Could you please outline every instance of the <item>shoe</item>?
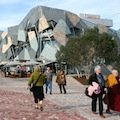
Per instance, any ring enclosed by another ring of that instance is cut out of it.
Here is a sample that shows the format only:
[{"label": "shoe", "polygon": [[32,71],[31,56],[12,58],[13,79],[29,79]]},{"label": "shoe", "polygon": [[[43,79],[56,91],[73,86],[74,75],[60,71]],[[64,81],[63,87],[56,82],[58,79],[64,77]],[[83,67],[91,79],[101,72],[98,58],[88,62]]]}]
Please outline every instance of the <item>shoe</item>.
[{"label": "shoe", "polygon": [[51,91],[50,94],[51,95],[52,95]]},{"label": "shoe", "polygon": [[39,106],[35,106],[35,109],[39,109]]},{"label": "shoe", "polygon": [[101,118],[105,118],[105,116],[104,115],[100,115]]},{"label": "shoe", "polygon": [[43,106],[42,107],[41,105],[40,110],[43,111]]},{"label": "shoe", "polygon": [[108,114],[113,114],[109,111],[111,110],[106,110],[107,115]]},{"label": "shoe", "polygon": [[98,114],[96,112],[92,111],[93,114]]}]

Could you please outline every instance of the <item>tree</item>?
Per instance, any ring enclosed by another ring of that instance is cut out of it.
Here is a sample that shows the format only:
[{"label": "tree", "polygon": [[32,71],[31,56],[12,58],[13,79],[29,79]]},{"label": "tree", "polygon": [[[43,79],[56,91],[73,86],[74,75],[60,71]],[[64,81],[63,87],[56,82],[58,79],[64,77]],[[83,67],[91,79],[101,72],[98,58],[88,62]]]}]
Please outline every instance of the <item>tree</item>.
[{"label": "tree", "polygon": [[58,51],[56,55],[57,61],[63,62],[61,61],[63,61],[67,63],[68,64],[74,65],[78,65],[85,64],[83,65],[90,64],[88,63],[92,60],[93,56],[95,50],[94,49],[93,41],[90,40],[84,37],[81,37],[80,36],[73,38],[69,39],[69,40],[66,45],[67,46],[62,46],[60,47],[60,51]]},{"label": "tree", "polygon": [[89,41],[87,41],[83,39],[81,39],[83,38],[79,36],[79,37],[72,38],[67,42],[66,46],[62,46],[60,47],[60,51],[57,52],[56,57],[59,62],[63,62],[63,61],[70,65],[74,66],[75,69],[78,74],[79,77],[79,72],[78,67],[82,65],[86,65],[85,66],[91,63],[90,62],[92,59],[93,54],[92,56],[93,52],[94,54],[94,48],[90,46],[92,46],[92,42],[89,42],[89,45],[88,42]]},{"label": "tree", "polygon": [[111,35],[110,35],[106,33],[102,33],[104,34],[100,34],[98,39],[96,43],[96,56],[100,57],[98,58],[103,58],[104,59],[106,64],[110,64],[115,62],[117,58],[118,54],[117,49],[117,43],[116,42]]},{"label": "tree", "polygon": [[62,46],[60,47],[60,51],[57,52],[56,57],[58,62],[63,62],[63,61],[70,65],[74,66],[78,74],[78,71],[77,66],[80,65],[81,61],[81,53],[80,55],[81,51],[80,53],[81,49],[81,46],[80,37],[78,37],[76,38],[71,39],[67,42],[66,46]]},{"label": "tree", "polygon": [[58,61],[63,61],[67,63],[68,64],[76,66],[80,65],[85,66],[91,66],[94,60],[94,62],[97,62],[103,60],[105,60],[105,63],[108,64],[115,62],[115,61],[117,57],[117,46],[116,41],[112,39],[112,36],[106,33],[104,33],[100,34],[97,28],[93,28],[95,29],[89,29],[85,31],[84,35],[75,37],[70,39],[69,40],[66,45],[67,46],[61,46],[60,51],[57,52],[56,56]]}]

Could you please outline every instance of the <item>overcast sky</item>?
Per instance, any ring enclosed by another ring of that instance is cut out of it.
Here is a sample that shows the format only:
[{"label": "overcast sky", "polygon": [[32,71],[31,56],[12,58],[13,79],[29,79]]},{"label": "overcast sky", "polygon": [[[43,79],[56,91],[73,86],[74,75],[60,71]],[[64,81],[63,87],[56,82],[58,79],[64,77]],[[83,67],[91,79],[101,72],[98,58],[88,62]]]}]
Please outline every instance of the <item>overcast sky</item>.
[{"label": "overcast sky", "polygon": [[26,15],[30,10],[31,9],[36,6],[41,5],[47,6],[50,7],[62,9],[67,10],[73,12],[77,14],[81,13],[85,13],[96,14],[101,15],[101,19],[102,18],[112,19],[113,21],[113,28],[117,30],[120,28],[120,0],[0,0],[0,30],[7,30],[7,27],[12,26],[19,24]]}]

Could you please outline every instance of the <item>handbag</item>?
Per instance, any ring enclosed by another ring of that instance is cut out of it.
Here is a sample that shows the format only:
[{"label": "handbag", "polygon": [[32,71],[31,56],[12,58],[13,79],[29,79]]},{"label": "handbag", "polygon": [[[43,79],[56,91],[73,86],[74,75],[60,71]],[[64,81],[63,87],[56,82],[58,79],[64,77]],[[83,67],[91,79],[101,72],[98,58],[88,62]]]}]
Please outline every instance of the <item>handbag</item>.
[{"label": "handbag", "polygon": [[41,74],[40,74],[37,80],[30,88],[30,92],[33,92],[37,83],[40,78]]},{"label": "handbag", "polygon": [[88,87],[86,87],[85,90],[85,92],[84,92],[86,96],[92,98],[94,96],[90,96],[88,93]]},{"label": "handbag", "polygon": [[104,104],[108,104],[109,100],[108,102],[108,97],[107,93],[106,93],[103,98],[103,100]]},{"label": "handbag", "polygon": [[88,96],[89,96],[88,93],[88,88],[89,87],[85,88],[85,95]]}]

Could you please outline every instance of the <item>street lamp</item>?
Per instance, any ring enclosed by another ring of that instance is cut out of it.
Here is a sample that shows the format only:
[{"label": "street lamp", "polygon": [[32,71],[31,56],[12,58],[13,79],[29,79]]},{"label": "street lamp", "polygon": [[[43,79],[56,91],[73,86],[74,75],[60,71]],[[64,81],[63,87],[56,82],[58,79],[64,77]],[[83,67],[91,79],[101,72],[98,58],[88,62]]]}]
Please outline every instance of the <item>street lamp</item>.
[{"label": "street lamp", "polygon": [[67,74],[67,66],[66,62],[61,62],[62,65],[64,65],[65,74]]}]

